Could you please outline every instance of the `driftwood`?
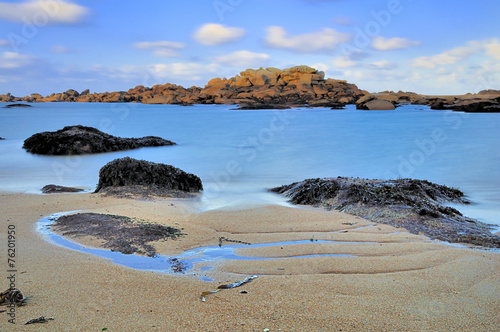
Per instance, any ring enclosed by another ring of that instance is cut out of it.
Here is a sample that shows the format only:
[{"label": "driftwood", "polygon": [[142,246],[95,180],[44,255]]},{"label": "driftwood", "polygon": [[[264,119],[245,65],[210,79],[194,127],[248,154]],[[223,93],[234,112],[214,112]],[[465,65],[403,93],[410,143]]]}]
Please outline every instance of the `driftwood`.
[{"label": "driftwood", "polygon": [[247,245],[251,245],[251,243],[237,240],[232,240],[224,237],[220,237],[219,240],[219,247],[223,246],[222,245],[222,242],[225,241],[230,242],[243,244]]},{"label": "driftwood", "polygon": [[35,319],[32,319],[25,323],[24,325],[26,325],[38,323],[46,323],[50,320],[54,320],[54,318],[46,318],[43,316],[40,317]]},{"label": "driftwood", "polygon": [[245,284],[258,277],[257,275],[253,275],[249,277],[248,277],[243,280],[230,284],[222,284],[218,286],[217,290],[213,291],[206,291],[202,292],[200,297],[201,301],[205,302],[205,297],[210,294],[216,293],[222,290],[223,289],[230,289],[238,287]]}]

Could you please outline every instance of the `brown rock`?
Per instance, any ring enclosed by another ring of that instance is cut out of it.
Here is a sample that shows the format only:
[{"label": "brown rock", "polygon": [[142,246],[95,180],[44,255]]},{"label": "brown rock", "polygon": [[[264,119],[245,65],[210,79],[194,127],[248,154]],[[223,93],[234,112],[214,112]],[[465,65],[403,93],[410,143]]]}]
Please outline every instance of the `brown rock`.
[{"label": "brown rock", "polygon": [[319,84],[321,85],[314,85],[313,88],[314,93],[319,96],[323,96],[328,94],[328,90],[324,84]]},{"label": "brown rock", "polygon": [[364,109],[369,110],[394,110],[395,108],[394,104],[391,103],[391,102],[384,100],[374,100],[367,102]]},{"label": "brown rock", "polygon": [[252,86],[252,83],[249,81],[247,77],[240,77],[235,81],[234,86],[239,88],[242,87],[248,87]]}]

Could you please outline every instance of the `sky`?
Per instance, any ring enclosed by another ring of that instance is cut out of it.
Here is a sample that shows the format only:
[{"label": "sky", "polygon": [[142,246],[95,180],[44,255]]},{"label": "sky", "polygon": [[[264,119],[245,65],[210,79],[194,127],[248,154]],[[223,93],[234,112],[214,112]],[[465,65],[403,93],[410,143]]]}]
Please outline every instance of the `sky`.
[{"label": "sky", "polygon": [[22,0],[18,1],[0,1],[0,94],[11,93],[17,97],[37,93],[44,95],[73,89],[80,91],[88,88],[92,92],[125,91],[138,85],[151,86],[155,84],[174,83],[186,87],[203,86],[213,77],[233,77],[248,68],[270,67],[285,68],[297,65],[308,65],[324,72],[326,77],[345,80],[371,92],[390,90],[412,91],[424,94],[460,94],[488,89],[500,89],[500,0],[459,1],[453,0],[205,0],[180,1],[158,0],[143,1],[77,0]]}]

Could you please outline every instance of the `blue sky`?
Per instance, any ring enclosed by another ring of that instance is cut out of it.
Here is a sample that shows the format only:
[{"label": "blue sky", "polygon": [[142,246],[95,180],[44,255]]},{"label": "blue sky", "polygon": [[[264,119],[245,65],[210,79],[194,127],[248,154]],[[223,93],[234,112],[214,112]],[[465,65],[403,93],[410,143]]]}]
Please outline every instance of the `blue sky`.
[{"label": "blue sky", "polygon": [[265,0],[135,1],[22,0],[18,1],[0,1],[0,94],[10,92],[18,97],[37,92],[45,95],[70,89],[81,91],[88,88],[93,92],[126,90],[140,84],[148,86],[160,83],[175,83],[188,87],[193,85],[202,86],[212,77],[232,77],[247,68],[272,67],[284,68],[304,64],[325,71],[327,77],[347,80],[368,91],[399,90],[431,94],[458,94],[491,88],[500,90],[500,2],[496,0],[461,1],[439,0]]}]

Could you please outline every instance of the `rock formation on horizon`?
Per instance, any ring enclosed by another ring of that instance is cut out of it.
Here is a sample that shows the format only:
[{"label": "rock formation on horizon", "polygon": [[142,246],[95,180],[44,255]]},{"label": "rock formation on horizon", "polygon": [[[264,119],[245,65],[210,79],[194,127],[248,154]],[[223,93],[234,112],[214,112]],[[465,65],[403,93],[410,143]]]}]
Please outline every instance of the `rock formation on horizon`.
[{"label": "rock formation on horizon", "polygon": [[10,94],[0,95],[0,102],[11,102],[16,101],[39,102],[135,102],[150,104],[178,104],[182,105],[199,104],[251,104],[324,106],[331,107],[353,103],[367,92],[362,91],[355,85],[342,80],[324,79],[324,73],[308,66],[296,66],[286,69],[271,68],[248,69],[231,78],[215,78],[210,80],[204,88],[196,87],[185,88],[175,84],[158,84],[149,88],[140,85],[126,91],[95,93],[91,94],[88,89],[80,93],[72,89],[62,93],[54,93],[45,97],[35,93],[22,98],[15,97]]},{"label": "rock formation on horizon", "polygon": [[147,87],[140,85],[125,91],[92,93],[87,89],[80,93],[72,89],[59,93],[54,93],[45,97],[36,93],[20,98],[10,94],[0,95],[0,102],[95,102],[114,103],[131,102],[135,103],[188,105],[199,104],[239,104],[241,109],[284,108],[299,106],[341,108],[346,104],[356,104],[358,109],[377,110],[393,110],[400,104],[408,104],[427,105],[434,109],[447,109],[466,112],[500,112],[500,90],[483,90],[476,94],[469,94],[458,96],[435,96],[423,95],[413,92],[400,92],[387,91],[376,93],[361,90],[355,85],[342,80],[325,78],[323,72],[308,66],[297,66],[286,69],[269,68],[248,69],[231,78],[213,78],[203,88],[194,86],[189,88],[169,83]]}]

